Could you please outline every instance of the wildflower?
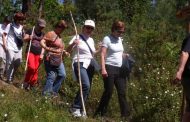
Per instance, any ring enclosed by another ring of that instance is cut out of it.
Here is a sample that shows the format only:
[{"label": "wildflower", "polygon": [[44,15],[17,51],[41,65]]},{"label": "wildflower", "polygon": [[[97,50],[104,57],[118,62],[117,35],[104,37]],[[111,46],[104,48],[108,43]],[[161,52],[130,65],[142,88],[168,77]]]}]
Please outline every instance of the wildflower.
[{"label": "wildflower", "polygon": [[38,118],[38,116],[35,116],[35,118]]},{"label": "wildflower", "polygon": [[8,116],[7,112],[5,115],[4,113],[4,117],[7,117]]},{"label": "wildflower", "polygon": [[139,67],[139,71],[142,71],[142,69],[143,68]]},{"label": "wildflower", "polygon": [[148,99],[148,96],[144,97],[147,99]]},{"label": "wildflower", "polygon": [[6,94],[1,94],[1,97],[4,97],[5,95]]}]

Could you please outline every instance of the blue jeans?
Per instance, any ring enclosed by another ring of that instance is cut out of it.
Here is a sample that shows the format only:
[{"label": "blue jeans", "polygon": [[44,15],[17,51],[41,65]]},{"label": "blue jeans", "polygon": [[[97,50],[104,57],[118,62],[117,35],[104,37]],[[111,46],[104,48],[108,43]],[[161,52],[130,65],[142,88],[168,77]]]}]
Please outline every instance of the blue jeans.
[{"label": "blue jeans", "polygon": [[46,82],[45,86],[43,90],[43,95],[46,95],[57,94],[60,88],[63,81],[66,77],[66,75],[65,68],[63,63],[61,63],[59,67],[57,67],[50,65],[48,61],[46,61],[44,62],[45,66],[46,74],[47,74],[46,78]]},{"label": "blue jeans", "polygon": [[[82,66],[83,63],[80,63],[80,71],[81,79],[82,89],[84,102],[86,102],[87,98],[89,94],[92,81],[92,80],[94,73],[94,68],[90,66],[89,65],[88,69],[86,69],[83,67]],[[80,93],[80,89],[79,89],[76,95],[74,102],[72,106],[73,108],[82,109],[82,102]],[[78,80],[78,63],[74,63],[73,66],[74,64],[74,70],[75,74],[77,77]]]}]

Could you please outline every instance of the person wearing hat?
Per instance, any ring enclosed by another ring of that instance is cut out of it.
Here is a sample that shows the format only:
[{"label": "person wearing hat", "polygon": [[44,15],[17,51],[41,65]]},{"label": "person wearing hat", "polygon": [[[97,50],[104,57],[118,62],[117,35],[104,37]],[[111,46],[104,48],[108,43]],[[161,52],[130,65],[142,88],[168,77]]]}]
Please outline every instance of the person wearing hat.
[{"label": "person wearing hat", "polygon": [[46,96],[55,97],[57,96],[62,84],[63,80],[65,80],[66,76],[66,74],[65,67],[62,60],[62,56],[63,54],[68,55],[68,54],[64,49],[64,44],[62,40],[61,34],[67,27],[67,23],[63,20],[58,21],[55,26],[53,31],[50,31],[46,33],[44,37],[41,41],[40,43],[41,45],[45,50],[45,56],[44,61],[46,73],[46,81],[45,85],[43,89],[43,93],[42,94]]},{"label": "person wearing hat", "polygon": [[[41,31],[45,28],[46,24],[46,21],[43,19],[38,19],[34,28],[34,31],[33,29],[29,29],[26,33],[24,37],[24,40],[28,43],[26,51],[26,57],[28,57],[27,68],[27,70],[24,81],[24,88],[28,90],[30,88],[34,87],[38,82],[38,71],[40,64],[43,59],[43,57],[44,49],[41,47],[40,42],[43,38],[44,37],[44,33]],[[31,40],[31,45],[29,48],[29,44]]]},{"label": "person wearing hat", "polygon": [[[80,66],[81,80],[83,96],[84,101],[85,103],[89,94],[93,76],[95,68],[91,65],[91,60],[93,57],[94,53],[96,53],[95,44],[93,38],[91,38],[92,33],[95,28],[95,24],[94,21],[90,20],[86,20],[82,28],[82,33],[78,35],[73,37],[72,39],[69,43],[69,45],[67,49],[68,52],[73,52],[73,58],[72,64],[74,76],[76,76],[76,79],[79,80],[78,77],[78,61],[80,62]],[[75,98],[70,110],[70,111],[74,117],[81,117],[83,116],[83,112],[81,99],[80,90],[78,90],[78,91]],[[77,53],[79,53],[79,57],[78,58]],[[78,51],[80,52],[77,52]]]},{"label": "person wearing hat", "polygon": [[14,21],[12,23],[8,24],[6,29],[4,33],[3,34],[4,36],[8,36],[7,37],[5,40],[5,44],[4,46],[7,51],[8,56],[7,57],[7,81],[8,83],[12,83],[14,75],[14,74],[19,66],[20,66],[22,59],[22,50],[23,40],[22,40],[24,35],[22,22],[25,18],[23,14],[24,13],[18,12],[14,14]]},{"label": "person wearing hat", "polygon": [[5,80],[4,77],[4,75],[6,71],[5,72],[6,64],[6,53],[5,42],[5,38],[7,38],[3,36],[4,31],[5,31],[7,26],[10,22],[11,21],[9,16],[5,16],[2,24],[0,24],[0,53],[1,51],[0,56],[0,80]]},{"label": "person wearing hat", "polygon": [[102,42],[101,55],[101,73],[103,78],[104,84],[104,91],[103,93],[97,109],[94,116],[100,115],[101,116],[105,116],[105,113],[106,115],[108,109],[108,105],[112,95],[114,86],[114,84],[117,90],[118,97],[120,108],[121,117],[124,119],[126,119],[129,117],[130,113],[127,102],[126,97],[126,84],[127,86],[126,76],[122,74],[122,58],[124,49],[123,47],[122,40],[123,42],[122,35],[125,31],[125,26],[124,22],[117,20],[118,21],[114,21],[111,28],[111,34],[105,36]]}]

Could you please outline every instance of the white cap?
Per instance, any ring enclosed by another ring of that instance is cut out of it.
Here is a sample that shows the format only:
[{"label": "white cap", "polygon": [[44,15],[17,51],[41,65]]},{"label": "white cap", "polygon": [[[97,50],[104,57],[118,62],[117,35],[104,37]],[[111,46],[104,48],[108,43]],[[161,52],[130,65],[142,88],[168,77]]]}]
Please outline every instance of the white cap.
[{"label": "white cap", "polygon": [[95,28],[95,22],[92,20],[86,20],[84,24],[84,26],[90,26],[94,28]]}]

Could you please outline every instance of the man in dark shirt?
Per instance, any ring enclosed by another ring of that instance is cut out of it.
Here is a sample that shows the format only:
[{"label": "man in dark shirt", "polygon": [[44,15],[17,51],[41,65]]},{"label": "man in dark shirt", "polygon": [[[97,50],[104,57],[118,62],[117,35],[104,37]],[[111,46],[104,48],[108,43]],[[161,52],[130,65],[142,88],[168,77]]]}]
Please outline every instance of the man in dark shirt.
[{"label": "man in dark shirt", "polygon": [[[175,79],[173,82],[174,84],[178,82],[179,81],[181,81],[181,85],[182,84],[185,96],[184,95],[186,102],[185,113],[184,113],[182,118],[182,122],[190,122],[190,56],[189,58],[190,50],[190,33],[184,40],[182,44],[181,51],[180,61],[178,69],[176,74]],[[188,24],[188,33],[190,29],[190,21]]]}]

